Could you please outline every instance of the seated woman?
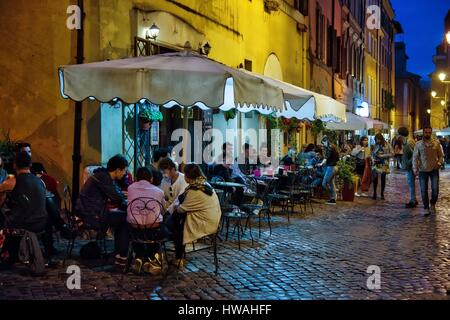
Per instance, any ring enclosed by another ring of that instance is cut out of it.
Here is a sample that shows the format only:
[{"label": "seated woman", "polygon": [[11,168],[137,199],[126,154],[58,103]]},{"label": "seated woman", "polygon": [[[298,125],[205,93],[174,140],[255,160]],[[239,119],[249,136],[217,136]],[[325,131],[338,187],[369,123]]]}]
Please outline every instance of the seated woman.
[{"label": "seated woman", "polygon": [[[128,197],[127,220],[130,227],[131,238],[138,238],[143,240],[160,239],[166,236],[161,228],[163,220],[163,210],[165,203],[164,192],[156,186],[152,184],[153,178],[152,170],[146,167],[138,168],[136,177],[138,181],[128,186]],[[135,264],[135,272],[140,273],[143,267],[143,272],[154,274],[161,271],[160,257],[157,253],[159,248],[157,244],[152,245],[134,244],[133,248],[136,255]]]},{"label": "seated woman", "polygon": [[175,244],[176,255],[175,266],[183,267],[185,263],[183,259],[185,245],[199,239],[217,232],[221,215],[221,210],[219,200],[215,191],[207,182],[205,176],[198,165],[194,164],[187,164],[184,169],[186,181],[189,185],[183,194],[179,196],[180,204],[172,215],[173,227],[173,236]]}]

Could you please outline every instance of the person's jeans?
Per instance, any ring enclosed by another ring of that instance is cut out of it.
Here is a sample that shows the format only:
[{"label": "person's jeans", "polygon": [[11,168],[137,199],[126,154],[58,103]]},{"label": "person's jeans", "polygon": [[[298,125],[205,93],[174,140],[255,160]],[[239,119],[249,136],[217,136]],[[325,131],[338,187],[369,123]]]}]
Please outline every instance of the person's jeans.
[{"label": "person's jeans", "polygon": [[409,189],[410,195],[410,203],[414,203],[418,200],[416,199],[415,182],[415,176],[412,170],[408,170],[406,173],[407,184]]},{"label": "person's jeans", "polygon": [[127,216],[126,212],[120,211],[112,211],[107,213],[107,225],[113,229],[114,235],[114,240],[115,252],[122,257],[127,257],[128,253],[129,239],[129,234],[128,225],[126,220],[126,216]]},{"label": "person's jeans", "polygon": [[322,187],[330,193],[330,196],[331,200],[336,200],[335,181],[335,167],[333,166],[327,166],[325,172],[324,179],[323,177]]},{"label": "person's jeans", "polygon": [[[434,205],[437,203],[439,191],[439,170],[434,170],[430,172],[419,172],[419,179],[422,198],[425,209],[428,209],[430,204]],[[431,189],[432,193],[431,202],[429,200],[428,188],[429,180],[431,180]]]},{"label": "person's jeans", "polygon": [[164,221],[165,227],[169,229],[171,236],[174,242],[175,248],[175,255],[176,259],[182,259],[184,255],[185,250],[185,246],[183,244],[183,239],[184,225],[186,218],[186,213],[175,212]]}]

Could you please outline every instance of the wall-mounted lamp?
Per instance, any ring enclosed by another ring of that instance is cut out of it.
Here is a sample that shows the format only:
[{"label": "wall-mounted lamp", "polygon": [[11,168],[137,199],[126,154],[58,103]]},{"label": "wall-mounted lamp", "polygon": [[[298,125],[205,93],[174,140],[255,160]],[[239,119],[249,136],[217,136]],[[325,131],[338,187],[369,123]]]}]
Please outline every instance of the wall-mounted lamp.
[{"label": "wall-mounted lamp", "polygon": [[432,91],[431,94],[431,95],[434,99],[437,95],[437,92],[436,91]]},{"label": "wall-mounted lamp", "polygon": [[445,106],[445,101],[443,100],[441,100],[441,106]]},{"label": "wall-mounted lamp", "polygon": [[442,74],[441,72],[438,76],[440,81],[445,81],[446,77],[446,74],[442,72]]},{"label": "wall-mounted lamp", "polygon": [[146,39],[149,40],[151,39],[155,41],[159,35],[160,31],[160,29],[154,22],[153,25],[147,30],[146,35]]},{"label": "wall-mounted lamp", "polygon": [[450,31],[448,31],[446,35],[446,39],[448,44],[450,45]]},{"label": "wall-mounted lamp", "polygon": [[427,113],[430,114],[431,114],[431,109],[427,109]]},{"label": "wall-mounted lamp", "polygon": [[206,43],[202,45],[200,43],[199,48],[199,52],[204,55],[208,56],[209,55],[212,48],[210,44],[207,41]]}]

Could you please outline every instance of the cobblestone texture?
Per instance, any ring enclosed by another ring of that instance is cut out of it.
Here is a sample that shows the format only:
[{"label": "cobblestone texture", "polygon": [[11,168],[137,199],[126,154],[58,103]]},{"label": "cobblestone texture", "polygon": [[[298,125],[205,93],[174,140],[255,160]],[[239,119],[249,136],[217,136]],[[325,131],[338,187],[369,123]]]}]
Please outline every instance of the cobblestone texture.
[{"label": "cobblestone texture", "polygon": [[[62,266],[48,269],[47,276],[39,278],[28,277],[25,269],[19,266],[10,271],[0,271],[0,299],[106,299],[135,300],[150,299],[157,300],[178,299],[448,299],[447,292],[450,287],[449,271],[450,267],[450,173],[444,172],[441,176],[441,195],[437,215],[425,218],[421,208],[410,210],[403,208],[408,198],[405,177],[400,173],[390,174],[385,201],[359,198],[353,203],[338,202],[338,206],[314,205],[315,214],[295,215],[289,225],[285,216],[274,217],[272,236],[265,226],[259,239],[256,223],[254,229],[255,242],[253,246],[247,232],[239,252],[235,237],[226,242],[219,242],[220,273],[215,276],[212,253],[208,251],[202,251],[188,256],[189,263],[184,271],[170,270],[167,277],[129,274],[124,276],[108,267],[101,267],[102,261],[87,265],[74,260],[68,264],[79,264],[82,270],[82,290],[68,290],[65,285],[68,276]],[[381,290],[367,290],[366,282],[369,275],[365,272],[370,264],[381,267]],[[65,241],[57,243],[58,249],[64,250]]]}]

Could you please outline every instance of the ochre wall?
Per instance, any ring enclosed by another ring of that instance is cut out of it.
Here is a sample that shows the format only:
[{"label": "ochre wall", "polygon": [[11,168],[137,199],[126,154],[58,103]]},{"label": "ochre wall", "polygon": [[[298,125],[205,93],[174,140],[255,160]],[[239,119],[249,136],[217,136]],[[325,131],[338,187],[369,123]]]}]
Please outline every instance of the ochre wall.
[{"label": "ochre wall", "polygon": [[[0,104],[2,112],[0,119],[0,129],[9,130],[13,139],[28,141],[32,144],[34,161],[42,161],[50,173],[65,183],[70,183],[72,168],[74,103],[60,98],[57,66],[76,63],[76,31],[66,29],[67,7],[77,1],[57,1],[1,0],[0,5],[2,16],[0,23]],[[85,63],[133,56],[133,40],[136,33],[135,6],[149,10],[162,10],[178,16],[204,34],[212,47],[210,57],[235,68],[246,59],[252,60],[254,72],[263,73],[267,57],[274,53],[281,63],[284,81],[307,87],[308,78],[301,75],[305,73],[304,45],[307,36],[297,33],[297,22],[286,13],[300,15],[284,2],[279,10],[270,14],[264,11],[264,0],[213,0],[209,1],[197,0],[85,0]],[[82,150],[83,160],[82,166],[100,162],[100,122],[99,103],[86,101],[83,105]]]}]

